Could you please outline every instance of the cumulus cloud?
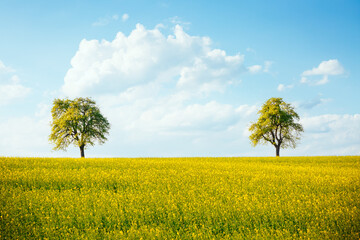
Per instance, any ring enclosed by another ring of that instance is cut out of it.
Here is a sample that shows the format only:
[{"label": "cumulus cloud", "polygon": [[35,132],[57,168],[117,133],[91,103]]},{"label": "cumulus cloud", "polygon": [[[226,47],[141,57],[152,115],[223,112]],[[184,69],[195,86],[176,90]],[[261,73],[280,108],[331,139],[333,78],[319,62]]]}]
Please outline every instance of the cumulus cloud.
[{"label": "cumulus cloud", "polygon": [[[207,145],[215,153],[220,154],[220,147],[210,147],[209,136],[224,142],[212,144],[217,145],[226,145],[221,133],[225,134],[230,141],[236,141],[246,127],[246,123],[238,124],[255,112],[253,106],[241,105],[235,106],[231,104],[221,103],[212,98],[212,94],[225,93],[228,87],[240,81],[240,75],[246,71],[244,64],[244,56],[239,54],[229,55],[224,50],[212,48],[210,37],[194,36],[187,34],[181,26],[176,25],[169,36],[161,32],[167,30],[164,26],[158,25],[153,29],[146,29],[142,24],[137,24],[135,29],[127,36],[120,32],[116,36],[112,41],[82,40],[78,50],[71,61],[71,67],[66,74],[62,88],[63,93],[68,97],[87,96],[93,96],[112,125],[108,146],[116,149],[115,145],[123,145],[127,150],[129,155],[133,156],[130,149],[136,149],[135,156],[160,153],[169,156],[183,156],[190,152],[202,151]],[[181,146],[189,150],[183,153],[175,146]]]},{"label": "cumulus cloud", "polygon": [[[301,81],[299,82],[303,83],[307,83],[311,85],[321,85],[325,84],[329,82],[328,76],[340,75],[344,74],[345,71],[343,67],[337,59],[329,59],[331,60],[321,62],[318,67],[314,67],[313,69],[304,71],[302,74]],[[308,78],[314,76],[319,76],[319,75],[323,77],[320,79],[315,80]]]},{"label": "cumulus cloud", "polygon": [[304,71],[302,75],[304,76],[321,75],[339,75],[344,73],[344,69],[340,63],[337,59],[332,59],[330,60],[321,62],[318,67],[314,68],[310,70]]},{"label": "cumulus cloud", "polygon": [[[229,87],[238,81],[242,73],[254,71],[268,72],[272,63],[268,61],[261,65],[255,65],[248,68],[244,66],[244,56],[239,54],[228,55],[224,50],[212,48],[210,37],[190,36],[177,24],[170,35],[163,34],[164,27],[159,25],[153,29],[147,29],[139,23],[127,37],[120,31],[112,41],[82,40],[76,53],[71,62],[71,67],[66,74],[62,88],[63,93],[68,97],[93,96],[112,125],[108,142],[103,149],[104,153],[111,152],[116,156],[184,156],[265,155],[272,154],[272,146],[252,148],[248,139],[250,122],[256,120],[259,106],[221,102],[215,96],[222,93],[226,94]],[[322,116],[309,117],[302,119],[305,129],[303,141],[295,151],[289,152],[289,155],[304,155],[312,144],[324,149],[328,146],[333,146],[333,142],[327,140],[332,133],[349,132],[347,124],[357,124],[358,115],[337,115],[338,125],[330,121],[325,121],[326,117]],[[343,138],[333,154],[344,152],[348,142]],[[321,98],[319,101],[301,103],[303,108],[309,108],[327,101]],[[320,127],[311,125],[322,121],[324,128],[322,132],[313,132]],[[279,85],[279,91],[291,88],[293,85]],[[351,138],[357,145],[360,141],[351,134]],[[39,112],[47,107],[40,106]],[[316,140],[321,139],[321,144]],[[351,150],[354,144],[350,145]]]},{"label": "cumulus cloud", "polygon": [[87,93],[97,93],[113,91],[122,91],[130,87],[154,81],[161,81],[175,84],[179,88],[190,88],[203,91],[211,91],[223,87],[236,80],[240,73],[244,71],[243,62],[243,56],[239,54],[230,56],[222,50],[211,48],[211,40],[207,37],[190,36],[177,24],[172,35],[166,36],[158,28],[147,30],[142,24],[137,24],[135,29],[127,36],[119,32],[113,41],[82,40],[77,52],[70,62],[72,66],[68,71],[64,80],[63,91],[66,95],[75,96]]},{"label": "cumulus cloud", "polygon": [[181,69],[179,79],[176,85],[180,88],[193,89],[199,89],[200,92],[204,92],[206,93],[214,91],[224,91],[224,87],[229,84],[237,80],[237,78],[243,70],[241,66],[243,62],[243,57],[239,55],[233,56],[227,56],[224,50],[215,49],[208,52],[200,58],[195,59],[194,63],[190,66],[186,66]]},{"label": "cumulus cloud", "polygon": [[22,85],[20,82],[20,78],[15,74],[15,70],[11,68],[6,66],[0,61],[0,105],[6,105],[10,103],[15,100],[20,99],[25,97],[30,93],[31,89]]}]

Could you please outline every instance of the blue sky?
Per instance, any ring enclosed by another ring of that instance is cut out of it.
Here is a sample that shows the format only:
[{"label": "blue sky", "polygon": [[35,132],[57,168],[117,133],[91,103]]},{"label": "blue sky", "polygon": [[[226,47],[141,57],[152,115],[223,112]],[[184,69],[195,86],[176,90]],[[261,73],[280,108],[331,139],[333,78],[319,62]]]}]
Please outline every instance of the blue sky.
[{"label": "blue sky", "polygon": [[270,97],[280,97],[295,106],[305,130],[297,149],[282,150],[282,155],[360,155],[360,149],[360,80],[360,1],[130,1],[13,1],[1,0],[0,5],[0,132],[0,156],[77,156],[79,150],[71,146],[67,152],[55,152],[48,141],[51,104],[55,98],[93,97],[112,126],[108,142],[101,146],[97,145],[86,150],[88,156],[148,157],[177,156],[261,156],[274,155],[273,146],[259,146],[255,148],[250,145],[248,127],[251,121],[255,121],[261,105]]}]

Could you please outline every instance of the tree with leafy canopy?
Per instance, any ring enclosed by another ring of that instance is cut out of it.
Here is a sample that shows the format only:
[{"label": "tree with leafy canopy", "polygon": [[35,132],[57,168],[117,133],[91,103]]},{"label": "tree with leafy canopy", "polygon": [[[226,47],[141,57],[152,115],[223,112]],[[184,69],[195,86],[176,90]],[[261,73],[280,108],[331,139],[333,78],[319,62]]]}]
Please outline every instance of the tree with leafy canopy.
[{"label": "tree with leafy canopy", "polygon": [[289,104],[284,102],[282,98],[271,98],[264,103],[261,110],[257,113],[260,115],[257,121],[251,125],[249,129],[252,133],[249,137],[254,147],[259,143],[263,144],[267,143],[271,143],[276,149],[276,156],[280,156],[280,148],[285,148],[289,147],[296,148],[296,141],[300,139],[300,135],[303,130],[302,124],[295,122],[300,119],[299,115],[295,112],[293,107]]},{"label": "tree with leafy canopy", "polygon": [[73,100],[65,99],[66,100],[58,99],[53,100],[53,107],[51,111],[52,115],[51,129],[51,133],[49,137],[50,142],[55,144],[54,150],[65,150],[71,143],[80,148],[81,157],[85,157],[84,149],[90,145],[93,146],[96,140],[99,144],[103,144],[107,139],[105,135],[109,134],[110,125],[108,121],[101,113],[95,102],[89,98],[77,98]]}]

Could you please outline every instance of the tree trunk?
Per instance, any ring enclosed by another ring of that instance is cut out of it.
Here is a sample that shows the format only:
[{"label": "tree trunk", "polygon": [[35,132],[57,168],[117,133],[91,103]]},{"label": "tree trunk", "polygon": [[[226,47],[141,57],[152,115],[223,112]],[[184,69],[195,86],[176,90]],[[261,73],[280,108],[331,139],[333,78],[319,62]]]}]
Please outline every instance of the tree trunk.
[{"label": "tree trunk", "polygon": [[280,144],[275,146],[276,148],[276,157],[279,157],[280,155]]},{"label": "tree trunk", "polygon": [[84,147],[86,146],[83,145],[81,146],[80,147],[81,158],[84,158],[85,156],[84,151]]}]

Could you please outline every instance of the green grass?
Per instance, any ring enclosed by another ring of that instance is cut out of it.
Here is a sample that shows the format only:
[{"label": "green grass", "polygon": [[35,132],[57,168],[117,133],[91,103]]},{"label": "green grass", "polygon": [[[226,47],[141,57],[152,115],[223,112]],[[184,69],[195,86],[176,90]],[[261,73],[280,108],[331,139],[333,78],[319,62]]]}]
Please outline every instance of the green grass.
[{"label": "green grass", "polygon": [[360,239],[360,156],[353,157],[292,157],[270,158],[157,158],[117,159],[62,159],[40,158],[0,158],[0,239],[195,239]]}]

